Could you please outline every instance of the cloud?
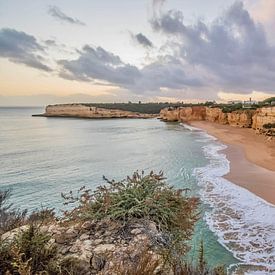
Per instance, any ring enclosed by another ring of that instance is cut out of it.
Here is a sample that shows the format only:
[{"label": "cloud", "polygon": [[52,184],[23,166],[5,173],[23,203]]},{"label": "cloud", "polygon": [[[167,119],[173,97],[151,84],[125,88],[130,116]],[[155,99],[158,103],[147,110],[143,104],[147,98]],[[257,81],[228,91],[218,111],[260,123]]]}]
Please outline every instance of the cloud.
[{"label": "cloud", "polygon": [[196,77],[186,75],[185,73],[183,64],[178,60],[170,56],[160,57],[157,61],[146,66],[140,69],[135,66],[125,63],[117,56],[107,51],[100,47],[94,48],[87,45],[79,52],[80,56],[74,60],[60,60],[59,64],[61,68],[60,76],[69,80],[92,81],[99,80],[114,84],[118,86],[132,91],[136,93],[153,92],[159,92],[161,88],[169,88],[174,89],[183,88],[188,86],[197,87],[201,85],[200,80]]},{"label": "cloud", "polygon": [[52,45],[53,47],[57,46],[57,45],[56,41],[52,39],[49,39],[43,42],[46,44],[46,45],[51,47]]},{"label": "cloud", "polygon": [[118,85],[126,86],[134,83],[136,79],[140,77],[139,71],[136,67],[122,62],[119,56],[117,56],[107,51],[100,47],[94,48],[87,45],[82,48],[80,52],[80,56],[75,60],[61,60],[58,62],[61,66],[63,70],[60,74],[61,77],[74,80],[89,81],[97,80],[101,80],[109,82]]},{"label": "cloud", "polygon": [[0,30],[0,57],[7,58],[12,62],[26,65],[27,66],[48,72],[53,70],[51,68],[44,64],[44,59],[41,55],[44,51],[44,49],[37,41],[34,37],[23,32],[15,31],[17,30],[5,28]]},{"label": "cloud", "polygon": [[82,26],[86,25],[85,23],[76,18],[73,18],[67,15],[63,12],[56,6],[49,6],[48,11],[49,14],[56,19],[58,19],[58,20],[72,24],[78,25],[82,25]]},{"label": "cloud", "polygon": [[161,9],[166,1],[167,0],[152,0],[152,5],[154,13],[155,12],[160,12],[161,10]]},{"label": "cloud", "polygon": [[259,22],[263,24],[267,33],[268,38],[274,45],[275,43],[274,31],[275,23],[275,1],[273,0],[259,0],[253,1],[245,0],[245,5],[248,9],[250,12],[252,17]]},{"label": "cloud", "polygon": [[[161,32],[176,41],[176,46],[175,54],[186,61],[191,66],[201,67],[210,73],[215,81],[215,86],[230,89],[238,89],[247,92],[254,89],[261,90],[270,90],[274,89],[275,83],[275,48],[267,42],[265,31],[262,26],[254,21],[246,9],[245,10],[242,2],[237,1],[225,11],[223,15],[219,17],[208,25],[199,19],[195,24],[189,25],[185,24],[183,15],[181,11],[171,10],[152,19],[151,24],[155,31]],[[204,85],[210,85],[206,81]]]},{"label": "cloud", "polygon": [[[210,23],[199,20],[192,24],[185,24],[183,13],[177,10],[171,10],[154,14],[150,22],[153,30],[164,35],[167,41],[161,48],[166,50],[158,53],[150,62],[140,68],[122,61],[120,57],[100,47],[95,48],[86,45],[78,53],[78,58],[70,60],[62,60],[58,62],[61,68],[60,76],[67,79],[93,82],[99,81],[105,85],[113,85],[132,92],[152,96],[164,95],[169,96],[174,94],[178,97],[180,92],[190,99],[193,94],[196,98],[217,97],[217,92],[222,90],[227,92],[247,94],[254,90],[271,93],[275,86],[275,48],[268,42],[263,26],[255,21],[244,7],[242,2],[237,1],[227,9],[218,17]],[[135,40],[140,44],[147,47],[151,47],[152,42],[141,33],[133,36]]]},{"label": "cloud", "polygon": [[131,34],[133,40],[139,44],[140,45],[146,48],[151,48],[153,47],[153,43],[144,35],[141,33],[139,33],[135,35],[133,34]]}]

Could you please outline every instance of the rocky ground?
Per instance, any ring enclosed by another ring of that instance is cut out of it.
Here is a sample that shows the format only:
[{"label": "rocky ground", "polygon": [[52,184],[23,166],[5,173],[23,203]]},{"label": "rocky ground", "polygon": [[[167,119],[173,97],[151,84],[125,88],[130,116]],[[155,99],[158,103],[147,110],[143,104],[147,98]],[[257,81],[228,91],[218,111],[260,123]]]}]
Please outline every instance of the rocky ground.
[{"label": "rocky ground", "polygon": [[[144,256],[144,253],[150,254],[151,260],[156,261],[151,263],[161,265],[160,257],[156,251],[167,245],[168,241],[163,234],[158,231],[155,222],[144,220],[125,225],[116,222],[104,221],[97,222],[89,221],[72,225],[57,223],[59,222],[40,226],[40,231],[51,236],[49,241],[49,245],[55,245],[61,257],[74,257],[81,261],[82,268],[88,272],[85,274],[114,274],[114,267],[119,269],[122,264],[130,268],[140,261],[140,258]],[[6,233],[2,235],[2,240],[12,240],[21,231],[27,230],[28,226],[23,226]]]}]

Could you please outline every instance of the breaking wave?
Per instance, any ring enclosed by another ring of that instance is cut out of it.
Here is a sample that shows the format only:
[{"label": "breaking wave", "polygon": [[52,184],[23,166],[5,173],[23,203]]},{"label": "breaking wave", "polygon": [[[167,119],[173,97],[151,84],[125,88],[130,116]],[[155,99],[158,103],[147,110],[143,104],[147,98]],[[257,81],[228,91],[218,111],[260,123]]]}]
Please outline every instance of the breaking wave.
[{"label": "breaking wave", "polygon": [[209,227],[216,235],[220,243],[233,254],[235,258],[239,260],[241,264],[234,264],[228,268],[228,273],[233,274],[249,274],[275,274],[275,206],[268,203],[247,190],[223,178],[230,170],[230,163],[227,159],[225,154],[220,151],[228,146],[225,146],[201,130],[199,141],[203,141],[207,143],[203,148],[205,156],[209,161],[208,165],[204,167],[195,169],[193,174],[197,177],[201,198],[204,203],[210,206],[206,212],[204,217]]}]

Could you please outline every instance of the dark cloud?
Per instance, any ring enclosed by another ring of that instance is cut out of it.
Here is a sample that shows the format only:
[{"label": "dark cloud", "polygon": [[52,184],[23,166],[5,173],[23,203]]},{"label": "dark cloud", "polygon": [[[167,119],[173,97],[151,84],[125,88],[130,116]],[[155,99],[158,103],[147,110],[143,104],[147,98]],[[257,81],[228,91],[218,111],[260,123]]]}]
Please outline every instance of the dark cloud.
[{"label": "dark cloud", "polygon": [[153,47],[153,43],[144,35],[141,33],[139,33],[135,35],[133,33],[132,36],[133,40],[139,44],[146,48],[151,48]]},{"label": "dark cloud", "polygon": [[[158,17],[153,18],[151,23],[154,30],[163,32],[177,41],[177,53],[191,66],[201,66],[211,73],[216,80],[215,84],[221,88],[236,89],[246,92],[254,89],[263,90],[274,90],[275,82],[275,48],[268,44],[263,26],[253,21],[248,12],[244,8],[242,2],[237,1],[225,11],[223,15],[215,20],[209,25],[200,20],[196,24],[190,25],[184,24],[183,16],[182,12],[172,10],[165,13]],[[205,85],[210,85],[206,81]]]},{"label": "dark cloud", "polygon": [[35,68],[40,70],[47,71],[52,71],[47,65],[43,64],[44,59],[40,54],[44,52],[44,48],[40,45],[34,37],[23,32],[19,32],[13,29],[7,29],[0,29],[0,57],[8,58],[11,62],[24,64],[27,66]]},{"label": "dark cloud", "polygon": [[84,26],[85,24],[85,23],[76,18],[73,18],[67,15],[57,7],[55,6],[50,6],[48,9],[48,13],[53,17],[64,22],[66,22],[72,24],[80,25]]},{"label": "dark cloud", "polygon": [[134,66],[125,63],[117,56],[107,51],[100,47],[94,48],[86,45],[80,52],[80,56],[75,60],[64,60],[58,61],[62,69],[60,76],[67,79],[74,80],[89,81],[100,80],[112,83],[122,88],[125,88],[137,93],[158,91],[162,88],[167,88],[176,89],[183,88],[188,86],[197,87],[201,85],[200,80],[196,77],[190,77],[185,74],[183,64],[174,58],[169,56],[162,57],[158,61],[151,64],[140,69]]},{"label": "dark cloud", "polygon": [[86,44],[80,52],[79,58],[75,60],[62,60],[58,62],[62,67],[63,70],[60,75],[61,77],[71,79],[86,81],[91,81],[96,79],[105,81],[119,85],[123,86],[130,85],[134,83],[136,79],[140,77],[139,71],[136,67],[122,62],[119,56],[117,56],[107,51],[100,47],[94,48],[87,45]]},{"label": "dark cloud", "polygon": [[47,39],[49,40],[44,41],[47,46],[57,46],[57,45],[56,41],[52,39]]}]

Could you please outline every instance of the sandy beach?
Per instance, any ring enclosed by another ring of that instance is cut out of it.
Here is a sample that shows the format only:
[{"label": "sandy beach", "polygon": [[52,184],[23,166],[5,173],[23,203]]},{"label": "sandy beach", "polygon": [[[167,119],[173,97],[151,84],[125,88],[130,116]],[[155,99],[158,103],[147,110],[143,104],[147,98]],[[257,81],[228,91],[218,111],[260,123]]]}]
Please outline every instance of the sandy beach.
[{"label": "sandy beach", "polygon": [[211,135],[219,139],[223,143],[229,147],[225,150],[224,150],[230,162],[230,172],[225,177],[226,179],[247,189],[267,201],[275,205],[275,141],[267,141],[266,137],[256,134],[252,129],[244,128],[238,128],[227,125],[222,125],[215,123],[198,121],[190,123],[195,127],[200,128],[206,131]]}]

